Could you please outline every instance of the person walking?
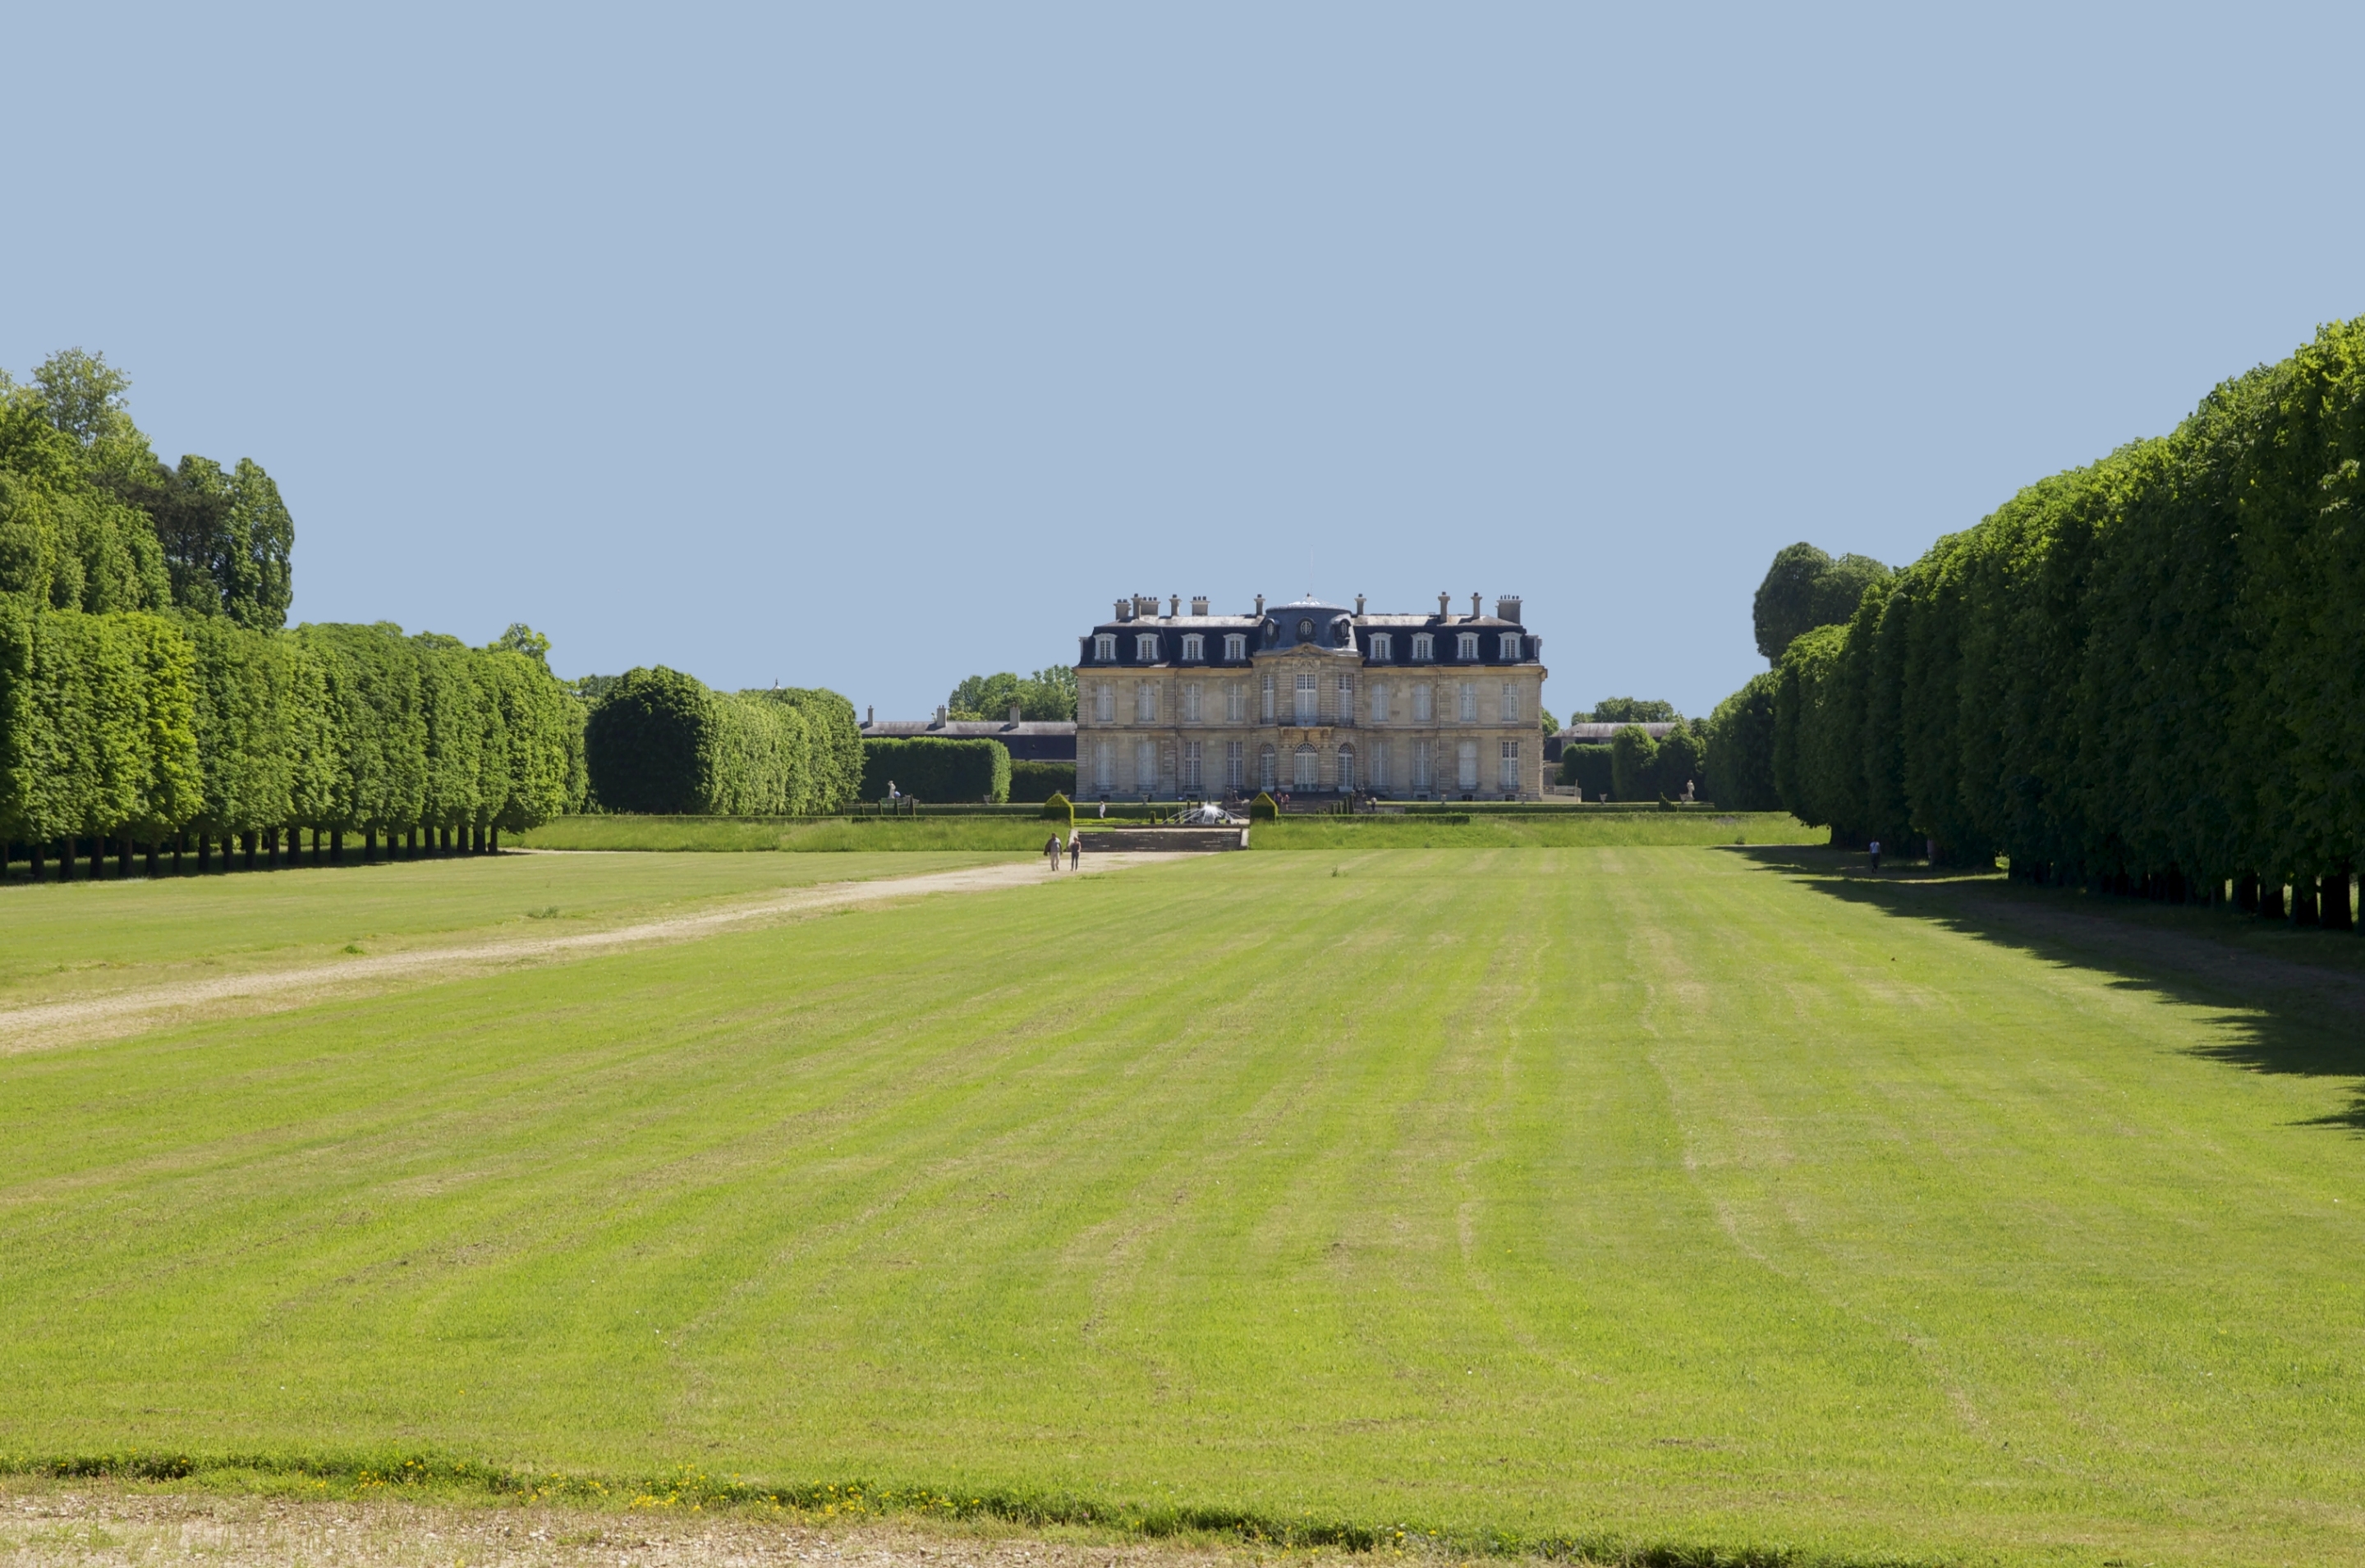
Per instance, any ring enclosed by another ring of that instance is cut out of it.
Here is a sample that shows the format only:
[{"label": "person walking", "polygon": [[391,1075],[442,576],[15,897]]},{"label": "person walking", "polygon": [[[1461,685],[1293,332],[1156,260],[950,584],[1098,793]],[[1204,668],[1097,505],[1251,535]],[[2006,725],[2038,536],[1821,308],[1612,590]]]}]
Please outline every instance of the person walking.
[{"label": "person walking", "polygon": [[1871,840],[1868,846],[1870,868],[1875,873],[1878,870],[1881,853],[1881,843],[1877,840]]},{"label": "person walking", "polygon": [[1081,863],[1081,832],[1071,831],[1069,840],[1070,870],[1080,870]]},{"label": "person walking", "polygon": [[1058,870],[1061,846],[1059,835],[1054,832],[1047,841],[1044,851],[1048,868],[1053,873]]}]

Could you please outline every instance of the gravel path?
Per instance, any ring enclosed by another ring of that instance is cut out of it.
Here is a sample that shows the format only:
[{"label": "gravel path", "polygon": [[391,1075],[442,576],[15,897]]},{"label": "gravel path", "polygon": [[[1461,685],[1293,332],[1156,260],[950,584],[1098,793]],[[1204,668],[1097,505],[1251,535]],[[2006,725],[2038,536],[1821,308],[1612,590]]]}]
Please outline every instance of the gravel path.
[{"label": "gravel path", "polygon": [[[0,1055],[12,1055],[93,1038],[138,1032],[162,1015],[203,1011],[263,1011],[303,1005],[331,993],[424,979],[443,980],[531,963],[558,960],[630,947],[693,939],[757,921],[819,910],[932,894],[996,890],[1054,879],[1040,861],[1031,859],[912,876],[806,887],[727,906],[588,932],[542,937],[521,935],[375,955],[355,955],[327,963],[183,981],[67,1001],[0,1008]],[[1090,875],[1181,858],[1170,854],[1109,853],[1087,857],[1082,874]]]}]

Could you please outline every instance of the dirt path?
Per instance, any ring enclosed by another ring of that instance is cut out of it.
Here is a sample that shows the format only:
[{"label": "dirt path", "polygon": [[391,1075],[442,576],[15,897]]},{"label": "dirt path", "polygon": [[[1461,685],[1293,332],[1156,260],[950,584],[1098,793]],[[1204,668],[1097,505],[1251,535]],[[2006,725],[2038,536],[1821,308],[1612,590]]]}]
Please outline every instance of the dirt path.
[{"label": "dirt path", "polygon": [[[820,1563],[834,1568],[1247,1568],[1282,1554],[1246,1549],[1083,1538],[1060,1540],[894,1520],[833,1524],[736,1515],[575,1510],[537,1506],[472,1506],[387,1501],[290,1501],[256,1497],[163,1494],[96,1485],[18,1483],[0,1489],[0,1568],[129,1568],[186,1563],[228,1568],[334,1563],[341,1568],[451,1568],[454,1563],[515,1568],[739,1568]],[[1287,1553],[1299,1565],[1337,1553]]]},{"label": "dirt path", "polygon": [[[444,980],[534,962],[560,960],[628,947],[694,939],[752,922],[825,909],[932,894],[995,890],[1049,881],[1054,877],[1033,859],[906,877],[805,887],[745,902],[588,932],[547,937],[514,936],[377,955],[356,955],[329,963],[189,980],[55,1002],[0,1008],[0,1057],[137,1031],[161,1014],[231,1009],[251,1012],[303,1005],[329,994],[424,978]],[[1168,854],[1109,853],[1087,857],[1082,873],[1087,876],[1183,857]]]}]

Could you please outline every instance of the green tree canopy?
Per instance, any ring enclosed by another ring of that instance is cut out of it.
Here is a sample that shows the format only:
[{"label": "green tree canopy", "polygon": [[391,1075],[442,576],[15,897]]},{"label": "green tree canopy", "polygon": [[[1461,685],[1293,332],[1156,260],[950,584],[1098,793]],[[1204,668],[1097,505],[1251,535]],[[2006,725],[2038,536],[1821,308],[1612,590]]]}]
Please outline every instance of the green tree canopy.
[{"label": "green tree canopy", "polygon": [[1846,554],[1836,560],[1813,544],[1800,542],[1777,552],[1754,597],[1754,618],[1758,651],[1771,663],[1778,662],[1789,644],[1804,632],[1823,625],[1844,623],[1854,613],[1866,588],[1893,577],[1890,567],[1861,554]]},{"label": "green tree canopy", "polygon": [[1634,723],[1674,722],[1681,716],[1671,702],[1658,700],[1643,700],[1629,697],[1605,698],[1593,708],[1587,722],[1598,723]]},{"label": "green tree canopy", "polygon": [[1018,704],[1023,719],[1030,721],[1073,721],[1077,711],[1077,688],[1073,669],[1057,665],[1024,677],[1010,672],[968,677],[956,686],[947,700],[950,718],[973,721],[1005,719],[1011,704]]}]

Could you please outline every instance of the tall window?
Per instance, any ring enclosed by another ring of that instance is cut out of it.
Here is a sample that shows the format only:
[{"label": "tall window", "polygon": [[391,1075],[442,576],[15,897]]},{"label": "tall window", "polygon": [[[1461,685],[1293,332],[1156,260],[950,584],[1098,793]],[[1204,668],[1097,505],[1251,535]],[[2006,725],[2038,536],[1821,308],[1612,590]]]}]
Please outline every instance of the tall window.
[{"label": "tall window", "polygon": [[1155,722],[1157,716],[1157,683],[1145,680],[1136,685],[1136,722],[1142,723]]},{"label": "tall window", "polygon": [[1434,639],[1430,633],[1414,633],[1412,640],[1412,659],[1418,663],[1430,662],[1434,656]]},{"label": "tall window", "polygon": [[1517,792],[1520,788],[1520,744],[1518,740],[1507,739],[1500,742],[1498,786],[1505,793]]},{"label": "tall window", "polygon": [[1228,682],[1226,687],[1226,721],[1236,723],[1246,722],[1246,689],[1240,682]]},{"label": "tall window", "polygon": [[1261,789],[1270,790],[1278,787],[1275,748],[1269,745],[1260,747],[1259,759],[1259,777]]},{"label": "tall window", "polygon": [[1431,787],[1430,744],[1425,740],[1413,743],[1411,788],[1417,792],[1426,793]]},{"label": "tall window", "polygon": [[1312,792],[1319,789],[1319,755],[1312,745],[1301,744],[1295,750],[1294,761],[1294,790]]},{"label": "tall window", "polygon": [[1182,641],[1182,659],[1186,662],[1201,662],[1204,658],[1205,638],[1202,634],[1192,633],[1183,635]]},{"label": "tall window", "polygon": [[1336,755],[1336,788],[1342,792],[1351,792],[1356,787],[1356,754],[1353,745],[1341,745]]},{"label": "tall window", "polygon": [[1375,740],[1370,743],[1367,770],[1368,776],[1367,787],[1376,790],[1389,788],[1388,746],[1384,741]]},{"label": "tall window", "polygon": [[1196,793],[1201,786],[1202,744],[1196,740],[1183,744],[1182,765],[1182,783],[1184,790]]},{"label": "tall window", "polygon": [[1478,748],[1475,741],[1464,740],[1457,745],[1457,787],[1465,791],[1476,789],[1478,782]]},{"label": "tall window", "polygon": [[1227,742],[1226,770],[1226,781],[1227,788],[1236,790],[1244,787],[1244,745],[1239,741]]},{"label": "tall window", "polygon": [[1457,657],[1463,660],[1474,661],[1479,658],[1479,635],[1474,633],[1462,633],[1457,637]]},{"label": "tall window", "polygon": [[1094,742],[1094,780],[1097,792],[1106,795],[1113,788],[1113,745],[1106,740]]},{"label": "tall window", "polygon": [[1375,662],[1387,662],[1393,659],[1393,641],[1391,633],[1375,633],[1369,635],[1369,657]]},{"label": "tall window", "polygon": [[1095,686],[1093,693],[1093,710],[1095,722],[1102,723],[1114,723],[1115,689],[1113,684],[1103,682]]},{"label": "tall window", "polygon": [[1385,724],[1389,719],[1389,689],[1384,683],[1373,682],[1369,687],[1370,721],[1375,724]]},{"label": "tall window", "polygon": [[1433,722],[1432,689],[1428,683],[1413,686],[1413,721],[1417,723],[1428,723]]},{"label": "tall window", "polygon": [[1459,704],[1458,712],[1460,721],[1463,722],[1476,722],[1477,716],[1476,685],[1473,682],[1459,682],[1458,690]]},{"label": "tall window", "polygon": [[[1200,722],[1201,713],[1201,687],[1197,681],[1184,683],[1182,690],[1183,722],[1193,723]],[[1511,689],[1506,687],[1507,692]]]},{"label": "tall window", "polygon": [[1135,749],[1135,790],[1146,794],[1154,793],[1158,783],[1156,745],[1151,741],[1145,739],[1137,742]]},{"label": "tall window", "polygon": [[1353,694],[1353,677],[1342,674],[1337,678],[1335,711],[1339,722],[1343,725],[1352,724],[1354,710]]},{"label": "tall window", "polygon": [[1513,682],[1503,682],[1500,687],[1498,711],[1499,722],[1509,724],[1519,722],[1522,716],[1518,687]]},{"label": "tall window", "polygon": [[1115,634],[1098,634],[1094,640],[1094,656],[1097,661],[1114,662],[1116,657],[1116,638]]},{"label": "tall window", "polygon": [[1276,709],[1275,677],[1269,673],[1262,678],[1261,693],[1261,721],[1268,723],[1275,722]]},{"label": "tall window", "polygon": [[1500,655],[1504,661],[1517,661],[1522,658],[1522,636],[1519,633],[1502,633],[1498,639]]},{"label": "tall window", "polygon": [[1224,658],[1227,661],[1236,661],[1245,659],[1247,655],[1245,633],[1227,633],[1224,639]]},{"label": "tall window", "polygon": [[1155,633],[1143,633],[1137,636],[1137,660],[1145,663],[1156,663],[1159,657],[1159,636]]},{"label": "tall window", "polygon": [[1301,725],[1312,725],[1318,722],[1318,677],[1308,673],[1300,673],[1295,677],[1295,722]]}]

